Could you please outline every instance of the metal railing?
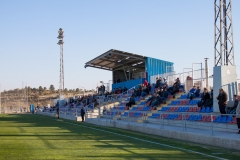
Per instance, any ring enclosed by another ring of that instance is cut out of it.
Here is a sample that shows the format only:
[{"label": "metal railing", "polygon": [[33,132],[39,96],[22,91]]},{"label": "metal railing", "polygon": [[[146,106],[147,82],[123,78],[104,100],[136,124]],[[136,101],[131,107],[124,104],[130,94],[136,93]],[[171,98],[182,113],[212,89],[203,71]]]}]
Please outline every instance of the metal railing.
[{"label": "metal railing", "polygon": [[[198,113],[188,113],[182,112],[184,113],[168,112],[158,112],[159,116],[156,118],[149,118],[148,114],[152,112],[142,112],[140,117],[135,117],[131,115],[134,113],[140,113],[141,111],[133,111],[129,110],[121,111],[113,110],[112,113],[120,112],[120,114],[103,114],[102,111],[100,115],[98,118],[103,120],[104,119],[112,120],[120,123],[121,122],[128,124],[131,122],[139,122],[144,123],[143,125],[153,124],[157,125],[160,129],[164,129],[164,128],[169,126],[180,127],[184,132],[188,129],[198,129],[205,130],[210,132],[210,135],[214,135],[215,130],[216,131],[222,131],[233,132],[237,131],[236,119],[234,117],[237,115],[229,114],[224,114],[224,115],[213,113],[204,113],[206,114]],[[179,116],[177,117],[182,117],[177,120],[166,118],[168,117],[165,116],[170,114],[174,114]],[[187,119],[191,116],[194,117],[198,116],[197,117],[201,116],[202,118],[206,118],[206,121],[200,120],[196,120],[198,119],[193,120]],[[222,117],[226,116],[226,118],[223,123],[220,119],[220,121],[217,120],[219,116]],[[227,123],[228,117],[232,117],[232,121]],[[124,112],[124,114],[121,113]]]}]

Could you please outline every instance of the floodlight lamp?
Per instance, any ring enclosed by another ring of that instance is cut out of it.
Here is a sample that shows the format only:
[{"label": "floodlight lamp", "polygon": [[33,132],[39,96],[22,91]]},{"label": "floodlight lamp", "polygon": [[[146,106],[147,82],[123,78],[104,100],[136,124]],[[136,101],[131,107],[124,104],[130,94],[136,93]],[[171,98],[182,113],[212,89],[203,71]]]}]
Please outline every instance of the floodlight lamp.
[{"label": "floodlight lamp", "polygon": [[61,27],[58,31],[59,34],[63,34],[64,32],[64,31]]},{"label": "floodlight lamp", "polygon": [[121,62],[121,60],[117,61],[120,62]]},{"label": "floodlight lamp", "polygon": [[62,44],[64,43],[63,40],[59,40],[57,44],[61,45]]},{"label": "floodlight lamp", "polygon": [[59,34],[57,38],[60,39],[64,37],[63,34]]}]

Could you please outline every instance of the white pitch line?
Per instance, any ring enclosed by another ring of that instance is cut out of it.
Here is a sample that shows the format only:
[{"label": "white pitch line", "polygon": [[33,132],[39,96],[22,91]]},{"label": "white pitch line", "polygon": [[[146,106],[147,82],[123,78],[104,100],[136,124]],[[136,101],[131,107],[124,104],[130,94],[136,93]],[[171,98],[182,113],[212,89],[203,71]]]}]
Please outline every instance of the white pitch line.
[{"label": "white pitch line", "polygon": [[[208,157],[215,158],[221,160],[228,160],[220,157],[210,155],[195,151],[182,148],[178,147],[176,147],[169,145],[156,142],[146,140],[130,136],[128,136],[126,135],[113,132],[100,129],[91,127],[78,124],[74,123],[67,122],[65,121],[60,121],[62,122],[70,124],[79,126],[91,129],[100,131],[113,134],[120,136],[129,138],[141,141],[150,143],[159,145],[171,148],[177,149],[179,150],[188,152],[197,154],[202,155]],[[41,117],[52,119],[57,120],[57,119],[52,118],[44,116]]]}]

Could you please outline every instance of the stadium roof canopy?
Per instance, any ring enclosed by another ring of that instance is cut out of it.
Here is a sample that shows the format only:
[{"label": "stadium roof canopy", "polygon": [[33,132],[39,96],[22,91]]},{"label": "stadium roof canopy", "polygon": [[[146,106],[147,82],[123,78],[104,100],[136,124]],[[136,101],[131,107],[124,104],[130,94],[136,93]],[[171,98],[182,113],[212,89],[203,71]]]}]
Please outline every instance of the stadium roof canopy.
[{"label": "stadium roof canopy", "polygon": [[135,68],[144,69],[145,67],[145,61],[146,57],[144,56],[139,55],[131,53],[113,49],[110,50],[93,59],[85,64],[85,68],[87,67],[91,67],[101,69],[112,71],[117,70],[121,70],[126,66],[130,66]]}]

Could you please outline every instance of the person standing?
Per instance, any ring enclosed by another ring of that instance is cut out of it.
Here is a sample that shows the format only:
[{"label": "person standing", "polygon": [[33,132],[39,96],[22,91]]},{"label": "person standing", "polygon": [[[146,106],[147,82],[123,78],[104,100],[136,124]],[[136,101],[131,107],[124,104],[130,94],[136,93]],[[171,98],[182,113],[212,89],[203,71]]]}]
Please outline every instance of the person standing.
[{"label": "person standing", "polygon": [[57,117],[59,120],[59,107],[57,107]]},{"label": "person standing", "polygon": [[81,112],[82,122],[84,122],[85,111],[83,106],[81,109]]},{"label": "person standing", "polygon": [[228,101],[227,94],[223,89],[220,89],[219,92],[219,94],[217,98],[220,112],[222,114],[226,114],[226,110],[224,109],[226,109],[227,99]]},{"label": "person standing", "polygon": [[[238,103],[238,105],[236,109],[236,117],[237,121],[238,131],[237,133],[240,134],[240,103]],[[237,100],[240,101],[240,96],[239,97],[238,95]]]}]

